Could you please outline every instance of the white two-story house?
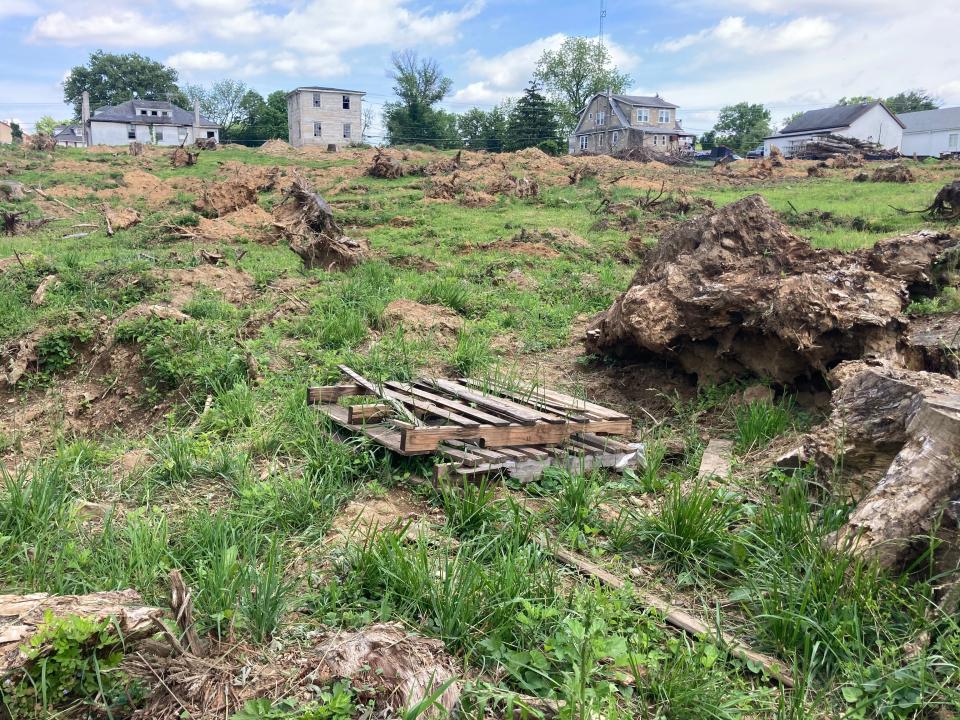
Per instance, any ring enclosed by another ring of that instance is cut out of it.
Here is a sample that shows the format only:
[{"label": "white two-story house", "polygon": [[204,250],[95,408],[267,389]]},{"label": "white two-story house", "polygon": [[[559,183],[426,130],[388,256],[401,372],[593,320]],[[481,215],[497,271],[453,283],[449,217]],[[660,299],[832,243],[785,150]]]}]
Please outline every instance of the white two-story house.
[{"label": "white two-story house", "polygon": [[581,112],[578,123],[569,139],[571,155],[585,152],[607,154],[638,147],[647,147],[664,152],[693,148],[694,135],[685,131],[677,118],[678,106],[665,101],[657,95],[652,97],[599,93],[591,98]]},{"label": "white two-story house", "polygon": [[362,100],[365,92],[327,87],[300,87],[287,94],[289,143],[296,147],[311,145],[326,147],[334,145],[337,149],[362,140]]}]

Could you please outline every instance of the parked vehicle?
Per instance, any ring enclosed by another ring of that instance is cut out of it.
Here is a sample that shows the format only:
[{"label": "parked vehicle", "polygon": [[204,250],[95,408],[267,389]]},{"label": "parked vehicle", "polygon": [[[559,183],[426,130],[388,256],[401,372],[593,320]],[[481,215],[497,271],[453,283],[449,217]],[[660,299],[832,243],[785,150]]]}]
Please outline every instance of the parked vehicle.
[{"label": "parked vehicle", "polygon": [[746,157],[752,159],[756,159],[764,157],[764,146],[761,142],[761,144],[751,150],[747,152]]}]

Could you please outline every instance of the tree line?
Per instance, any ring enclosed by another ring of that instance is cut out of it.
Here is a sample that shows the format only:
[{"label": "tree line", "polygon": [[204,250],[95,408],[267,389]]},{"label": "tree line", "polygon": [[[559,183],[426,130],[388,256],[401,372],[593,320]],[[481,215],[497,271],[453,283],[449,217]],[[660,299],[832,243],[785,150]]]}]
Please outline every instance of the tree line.
[{"label": "tree line", "polygon": [[[633,81],[615,66],[605,45],[585,37],[570,37],[557,49],[542,52],[526,89],[518,99],[508,98],[488,110],[476,107],[458,114],[439,107],[454,85],[435,61],[409,50],[393,54],[391,74],[395,99],[384,104],[382,121],[387,145],[422,144],[440,148],[464,148],[497,152],[537,147],[551,154],[562,153],[585,105],[594,94],[607,91],[623,94]],[[264,96],[239,80],[224,79],[207,86],[179,82],[178,71],[137,53],[115,54],[99,50],[91,54],[86,64],[72,68],[63,84],[65,102],[74,107],[75,121],[80,117],[83,91],[89,92],[91,108],[115,105],[134,98],[167,100],[189,111],[197,101],[204,116],[220,125],[222,141],[254,144],[288,136],[286,93],[279,89]],[[721,144],[744,154],[774,132],[771,110],[760,104],[741,102],[723,107],[713,128],[699,138],[704,150]],[[854,104],[881,99],[895,113],[938,108],[939,101],[925,90],[913,89],[885,98],[858,96],[841,98],[837,104]],[[71,123],[45,116],[36,123],[37,131],[52,133],[55,126]],[[371,108],[365,111],[360,133],[366,141],[373,121]],[[788,124],[802,112],[783,119],[781,127]]]}]

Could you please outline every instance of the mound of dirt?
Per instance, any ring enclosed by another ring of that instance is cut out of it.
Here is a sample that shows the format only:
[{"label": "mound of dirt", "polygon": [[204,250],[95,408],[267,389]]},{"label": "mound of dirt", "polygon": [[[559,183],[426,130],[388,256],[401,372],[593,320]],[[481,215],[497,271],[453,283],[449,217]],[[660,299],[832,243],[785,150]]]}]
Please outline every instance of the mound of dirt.
[{"label": "mound of dirt", "polygon": [[229,180],[204,187],[201,197],[196,200],[193,206],[195,210],[209,216],[218,217],[255,203],[257,199],[257,188],[239,181]]},{"label": "mound of dirt", "polygon": [[139,212],[132,208],[108,208],[105,209],[105,219],[107,227],[107,234],[112,235],[117,231],[125,230],[137,224],[141,221],[141,216]]},{"label": "mound of dirt", "polygon": [[538,231],[530,231],[524,228],[510,239],[501,239],[491,242],[480,244],[476,247],[480,250],[488,250],[527,255],[544,258],[553,258],[558,257],[562,254],[553,246],[556,238],[548,233],[542,233]]},{"label": "mound of dirt", "polygon": [[880,242],[872,249],[850,253],[812,248],[809,242],[790,233],[760,195],[752,195],[714,212],[689,220],[665,235],[655,247],[645,251],[629,289],[591,323],[586,339],[589,351],[667,357],[703,381],[754,375],[785,383],[819,375],[839,362],[892,351],[904,324],[902,312],[909,302],[908,287],[927,284],[935,277],[938,258],[958,242],[946,234],[924,232]]},{"label": "mound of dirt", "polygon": [[97,195],[103,198],[118,197],[127,202],[134,202],[138,200],[143,200],[152,207],[164,204],[174,196],[174,189],[158,177],[140,169],[136,169],[124,173],[120,187],[98,191]]},{"label": "mound of dirt", "polygon": [[169,282],[171,295],[170,306],[181,310],[199,288],[207,288],[220,292],[226,301],[236,305],[241,305],[249,301],[256,294],[254,278],[247,273],[234,267],[215,266],[203,264],[196,267],[164,270],[159,272],[160,276]]},{"label": "mound of dirt", "polygon": [[494,196],[482,191],[479,191],[468,188],[460,195],[459,202],[462,206],[470,208],[480,208],[487,207],[497,201]]},{"label": "mound of dirt", "polygon": [[429,335],[454,336],[463,326],[463,318],[452,310],[444,306],[423,304],[407,299],[397,299],[387,305],[383,314],[384,320],[389,327],[402,327],[405,332],[419,336]]},{"label": "mound of dirt", "polygon": [[181,146],[176,148],[170,155],[170,162],[173,167],[181,167],[190,166],[195,165],[199,156],[199,152],[190,152]]},{"label": "mound of dirt", "polygon": [[512,175],[505,175],[495,180],[486,187],[486,192],[492,195],[501,194],[521,198],[534,197],[539,195],[540,189],[538,181],[532,180],[525,176],[517,178]]},{"label": "mound of dirt", "polygon": [[274,219],[272,215],[257,204],[252,204],[230,213],[220,219],[236,227],[251,229],[267,228],[272,226]]},{"label": "mound of dirt", "polygon": [[914,182],[915,178],[909,168],[899,164],[882,166],[875,169],[871,177],[871,182],[886,182],[905,183]]},{"label": "mound of dirt", "polygon": [[288,143],[279,139],[272,139],[267,141],[257,149],[257,153],[276,156],[285,156],[296,153],[296,149]]}]

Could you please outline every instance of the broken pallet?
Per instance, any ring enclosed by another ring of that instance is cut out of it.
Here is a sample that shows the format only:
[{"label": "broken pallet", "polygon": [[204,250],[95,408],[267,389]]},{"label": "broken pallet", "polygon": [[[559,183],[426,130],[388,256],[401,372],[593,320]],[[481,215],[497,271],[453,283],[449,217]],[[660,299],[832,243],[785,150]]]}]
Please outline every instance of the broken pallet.
[{"label": "broken pallet", "polygon": [[[552,390],[519,383],[492,382],[469,379],[420,378],[410,383],[392,381],[372,382],[344,365],[339,368],[352,382],[308,388],[306,399],[335,424],[369,438],[396,453],[409,456],[438,452],[450,461],[437,467],[437,477],[454,474],[469,477],[503,471],[525,480],[539,476],[546,467],[557,466],[583,471],[599,467],[622,469],[639,461],[642,447],[600,436],[605,434],[626,435],[632,431],[632,420],[622,413]],[[340,402],[346,398],[361,398],[375,402],[345,405]]]}]

